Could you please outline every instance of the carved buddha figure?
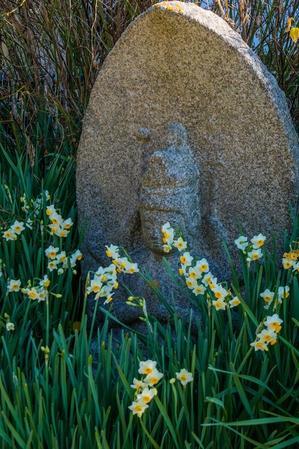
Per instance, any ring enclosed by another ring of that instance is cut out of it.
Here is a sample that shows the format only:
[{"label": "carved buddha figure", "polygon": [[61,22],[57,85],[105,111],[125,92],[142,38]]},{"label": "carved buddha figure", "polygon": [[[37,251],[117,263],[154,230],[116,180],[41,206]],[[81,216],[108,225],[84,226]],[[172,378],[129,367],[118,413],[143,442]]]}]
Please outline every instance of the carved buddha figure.
[{"label": "carved buddha figure", "polygon": [[187,133],[186,129],[180,124],[173,123],[169,127],[168,144],[167,148],[155,151],[150,155],[142,181],[140,196],[140,211],[142,234],[145,244],[153,253],[163,254],[163,245],[161,235],[161,226],[167,222],[173,227],[181,231],[192,248],[193,242],[198,240],[200,223],[199,186],[199,172],[195,164],[191,150],[188,144]]}]

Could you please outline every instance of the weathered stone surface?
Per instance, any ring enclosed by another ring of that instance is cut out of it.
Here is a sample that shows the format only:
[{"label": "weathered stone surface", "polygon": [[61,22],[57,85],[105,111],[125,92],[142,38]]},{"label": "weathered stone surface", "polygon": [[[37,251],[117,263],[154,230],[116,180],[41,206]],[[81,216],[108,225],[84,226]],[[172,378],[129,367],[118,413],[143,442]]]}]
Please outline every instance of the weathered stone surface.
[{"label": "weathered stone surface", "polygon": [[[83,129],[78,156],[77,190],[80,224],[85,236],[84,244],[85,266],[91,269],[107,262],[104,256],[104,245],[110,243],[124,246],[136,262],[143,263],[152,273],[154,278],[163,282],[157,230],[163,222],[181,224],[192,245],[194,252],[210,261],[214,271],[222,278],[228,273],[222,250],[222,240],[230,244],[242,231],[250,236],[257,233],[281,235],[289,222],[288,206],[296,199],[298,191],[298,142],[289,114],[285,97],[274,79],[256,56],[235,32],[219,17],[190,3],[169,2],[156,5],[137,18],[120,39],[106,60],[92,91]],[[160,304],[152,299],[148,307],[158,315],[162,314]],[[168,132],[167,127],[174,122],[179,122],[180,132]],[[124,306],[120,314],[122,318],[135,319]],[[135,294],[147,294],[139,280],[135,289]],[[179,306],[185,310],[186,304],[179,302]],[[169,262],[175,264],[170,253]]]}]

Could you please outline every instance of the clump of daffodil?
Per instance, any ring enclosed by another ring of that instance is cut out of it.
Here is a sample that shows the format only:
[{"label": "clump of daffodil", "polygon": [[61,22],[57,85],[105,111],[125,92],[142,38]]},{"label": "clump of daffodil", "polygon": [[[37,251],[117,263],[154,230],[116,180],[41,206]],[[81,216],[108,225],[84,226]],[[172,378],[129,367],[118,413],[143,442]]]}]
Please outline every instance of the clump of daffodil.
[{"label": "clump of daffodil", "polygon": [[70,266],[75,274],[76,271],[75,269],[77,261],[81,260],[83,256],[79,249],[77,250],[69,256],[67,256],[65,251],[60,251],[58,247],[53,247],[55,246],[51,245],[45,250],[45,254],[48,260],[48,265],[47,267],[50,272],[57,270],[59,274],[63,274],[65,270]]},{"label": "clump of daffodil", "polygon": [[18,238],[25,229],[24,223],[25,222],[16,220],[7,230],[3,231],[3,237],[6,241],[13,240],[17,240]]},{"label": "clump of daffodil", "polygon": [[146,361],[140,361],[138,373],[143,377],[139,379],[134,378],[131,386],[135,391],[134,399],[132,403],[129,407],[132,413],[140,418],[148,407],[153,398],[157,395],[157,390],[156,386],[163,377],[163,373],[159,372],[157,368],[157,361],[148,360]]},{"label": "clump of daffodil", "polygon": [[[292,246],[291,246],[289,251],[284,253],[283,256],[282,261],[282,265],[285,270],[291,270],[293,274],[299,273],[299,248],[292,248]],[[298,242],[296,242],[297,244],[298,246]]]},{"label": "clump of daffodil", "polygon": [[132,263],[134,262],[129,261],[127,257],[121,257],[120,253],[120,249],[117,246],[113,245],[109,245],[111,246],[106,246],[106,253],[107,257],[111,258],[112,262],[115,266],[118,273],[133,274],[138,272],[139,270],[137,263]]},{"label": "clump of daffodil", "polygon": [[180,252],[179,261],[180,265],[178,271],[180,275],[184,278],[186,286],[190,289],[195,296],[201,296],[205,295],[211,304],[217,311],[235,307],[240,304],[240,299],[236,296],[232,296],[231,292],[225,288],[221,283],[218,283],[217,279],[210,271],[209,263],[206,258],[198,259],[194,258],[187,249],[187,242],[181,237],[176,237],[175,231],[167,221],[161,228],[163,247],[166,253],[176,249]]},{"label": "clump of daffodil", "polygon": [[273,302],[276,297],[277,301],[274,302],[274,310],[276,307],[277,303],[281,304],[283,300],[288,298],[290,293],[290,287],[288,286],[280,286],[277,291],[277,293],[268,289],[264,290],[260,295],[260,296],[264,301],[265,305],[264,308],[268,310],[270,306]]},{"label": "clump of daffodil", "polygon": [[115,245],[106,246],[106,256],[112,259],[112,263],[106,267],[99,267],[97,271],[89,281],[86,291],[87,295],[94,294],[96,299],[105,298],[104,304],[111,302],[114,294],[114,290],[118,289],[119,284],[117,275],[121,273],[130,274],[138,273],[139,269],[137,264],[129,261],[127,257],[121,257],[119,248]]},{"label": "clump of daffodil", "polygon": [[55,235],[61,238],[63,238],[67,237],[73,224],[73,222],[71,218],[69,218],[65,220],[57,211],[54,205],[52,204],[53,205],[48,205],[46,209],[46,214],[50,222],[48,225],[50,232],[51,235]]},{"label": "clump of daffodil", "polygon": [[239,236],[234,242],[238,249],[245,255],[248,266],[253,262],[260,260],[263,256],[262,249],[260,249],[264,246],[266,238],[263,234],[259,233],[261,234],[255,235],[249,242],[248,237],[244,236]]},{"label": "clump of daffodil", "polygon": [[[277,314],[273,314],[272,316],[267,316],[265,320],[261,324],[258,328],[255,341],[250,344],[256,351],[268,351],[268,346],[274,346],[277,342],[277,337],[282,327],[281,325],[283,322]],[[264,326],[264,329],[261,330],[261,326]]]}]

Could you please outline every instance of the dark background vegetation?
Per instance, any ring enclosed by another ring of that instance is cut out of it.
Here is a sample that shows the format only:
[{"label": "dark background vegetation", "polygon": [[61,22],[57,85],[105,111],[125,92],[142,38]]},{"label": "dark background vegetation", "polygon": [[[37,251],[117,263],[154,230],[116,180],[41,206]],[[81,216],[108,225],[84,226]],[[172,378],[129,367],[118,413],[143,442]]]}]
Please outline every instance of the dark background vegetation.
[{"label": "dark background vegetation", "polygon": [[[1,142],[5,138],[10,147],[23,152],[25,148],[33,165],[35,157],[42,157],[50,151],[63,149],[73,155],[80,136],[82,119],[94,81],[105,58],[129,23],[141,12],[158,1],[151,0],[1,0],[0,12],[0,136]],[[197,0],[193,2],[205,8],[210,8],[225,19],[257,53],[275,76],[281,88],[285,91],[292,116],[297,127],[299,122],[298,44],[293,43],[286,29],[289,16],[294,18],[293,26],[298,26],[299,8],[299,0],[219,0],[205,1]]]}]

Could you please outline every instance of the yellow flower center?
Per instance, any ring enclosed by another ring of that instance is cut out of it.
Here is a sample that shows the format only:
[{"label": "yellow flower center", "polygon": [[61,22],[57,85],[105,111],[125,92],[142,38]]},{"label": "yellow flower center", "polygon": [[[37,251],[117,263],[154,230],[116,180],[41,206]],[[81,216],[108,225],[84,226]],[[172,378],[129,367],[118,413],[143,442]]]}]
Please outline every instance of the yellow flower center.
[{"label": "yellow flower center", "polygon": [[37,299],[38,295],[36,291],[32,290],[28,292],[28,297],[33,300],[36,299]]},{"label": "yellow flower center", "polygon": [[278,322],[274,322],[269,324],[270,329],[271,329],[277,333],[280,332],[281,328],[282,328],[280,324]]}]

